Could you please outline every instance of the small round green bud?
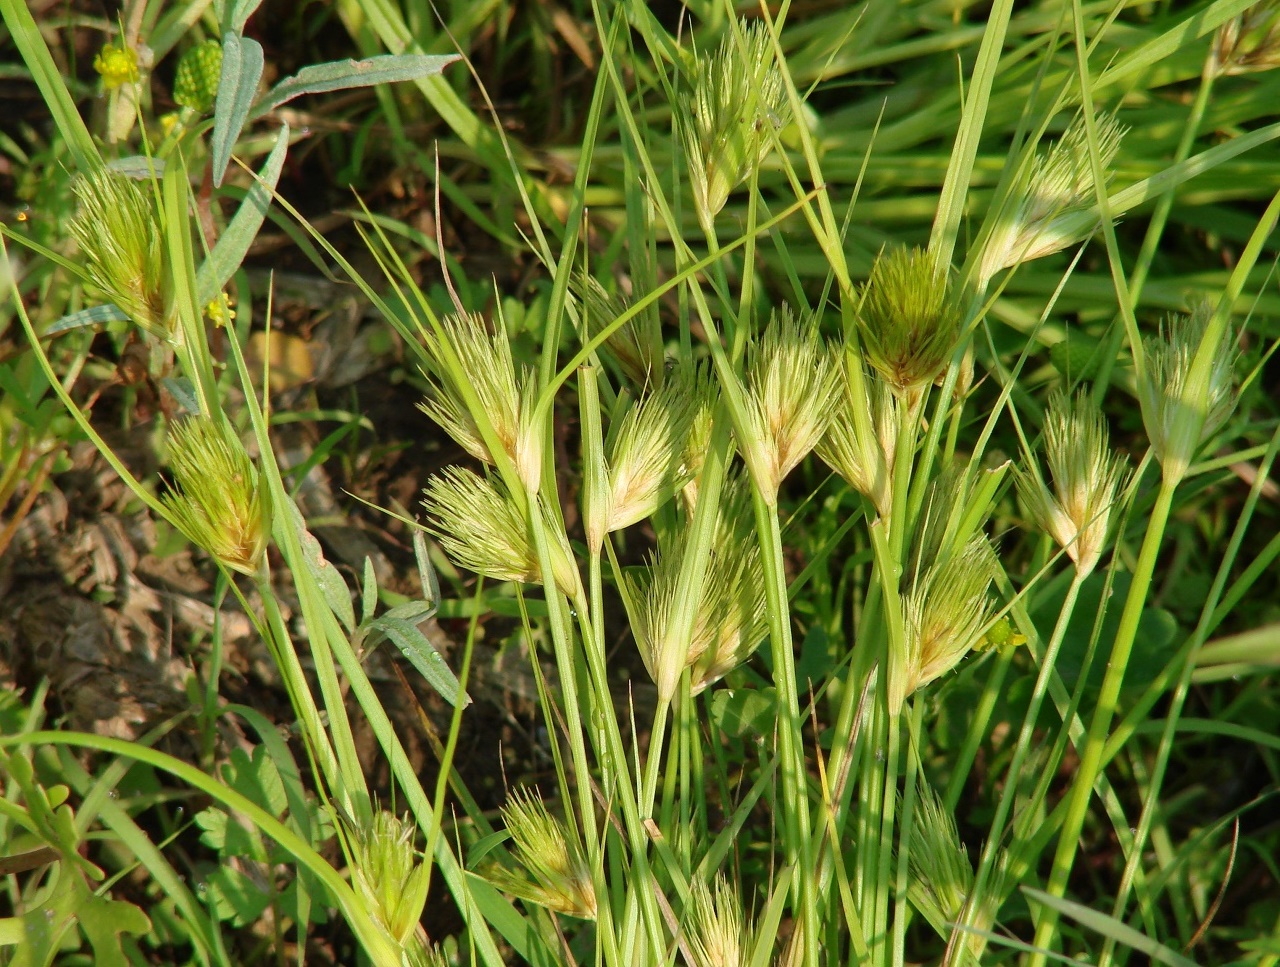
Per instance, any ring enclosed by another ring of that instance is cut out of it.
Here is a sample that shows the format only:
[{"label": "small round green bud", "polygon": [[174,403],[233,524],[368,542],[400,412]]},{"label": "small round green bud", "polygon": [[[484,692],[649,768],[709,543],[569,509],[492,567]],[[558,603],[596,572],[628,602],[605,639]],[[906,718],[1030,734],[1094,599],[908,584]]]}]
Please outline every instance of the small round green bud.
[{"label": "small round green bud", "polygon": [[207,113],[213,109],[216,100],[222,65],[222,47],[218,41],[210,39],[187,50],[179,61],[174,81],[173,96],[176,103],[202,114]]}]

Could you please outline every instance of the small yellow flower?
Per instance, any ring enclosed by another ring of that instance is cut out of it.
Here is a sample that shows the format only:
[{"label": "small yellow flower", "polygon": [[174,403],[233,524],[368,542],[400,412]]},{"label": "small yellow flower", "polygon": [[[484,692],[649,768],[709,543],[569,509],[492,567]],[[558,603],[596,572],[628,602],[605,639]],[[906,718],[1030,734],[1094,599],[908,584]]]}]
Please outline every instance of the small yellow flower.
[{"label": "small yellow flower", "polygon": [[205,307],[205,315],[219,328],[225,328],[236,316],[235,310],[231,308],[232,302],[225,294],[220,294]]},{"label": "small yellow flower", "polygon": [[95,58],[92,66],[102,76],[104,87],[108,90],[113,90],[127,83],[136,83],[140,77],[137,52],[129,47],[106,44]]}]

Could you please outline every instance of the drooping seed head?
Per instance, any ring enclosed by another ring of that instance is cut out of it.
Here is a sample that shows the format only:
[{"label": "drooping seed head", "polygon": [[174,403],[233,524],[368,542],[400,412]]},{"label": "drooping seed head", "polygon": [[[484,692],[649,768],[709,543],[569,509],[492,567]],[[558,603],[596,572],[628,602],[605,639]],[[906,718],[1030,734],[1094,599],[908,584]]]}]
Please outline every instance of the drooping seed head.
[{"label": "drooping seed head", "polygon": [[[423,503],[430,516],[427,528],[454,562],[467,569],[494,579],[536,584],[545,582],[536,550],[530,537],[528,520],[521,501],[509,494],[501,484],[467,469],[450,467],[432,479],[425,490]],[[551,557],[555,584],[566,596],[574,597],[581,591],[581,583],[567,539],[561,529],[552,527]]]},{"label": "drooping seed head", "polygon": [[747,410],[750,423],[747,440],[739,440],[740,448],[756,483],[768,503],[775,504],[782,481],[821,440],[830,421],[839,386],[839,372],[831,351],[819,333],[817,316],[795,317],[787,307],[774,315],[760,340],[748,349],[746,369]]},{"label": "drooping seed head", "polygon": [[79,246],[91,290],[113,303],[152,336],[164,339],[172,338],[173,316],[167,296],[163,236],[152,186],[103,168],[77,178],[72,184],[80,207],[70,224],[70,232]]},{"label": "drooping seed head", "polygon": [[562,822],[551,816],[540,794],[531,789],[517,789],[502,809],[503,819],[513,844],[515,857],[527,873],[527,878],[508,870],[493,870],[486,875],[495,886],[554,911],[585,920],[594,920],[597,912],[597,901],[590,871],[580,849]]}]

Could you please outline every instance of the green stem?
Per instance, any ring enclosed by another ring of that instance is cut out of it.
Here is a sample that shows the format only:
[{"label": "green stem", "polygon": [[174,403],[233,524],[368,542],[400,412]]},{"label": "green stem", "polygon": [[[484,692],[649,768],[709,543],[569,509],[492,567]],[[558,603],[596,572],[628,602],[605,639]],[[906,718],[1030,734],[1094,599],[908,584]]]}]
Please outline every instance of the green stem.
[{"label": "green stem", "polygon": [[[910,918],[908,894],[910,847],[917,788],[917,774],[918,754],[911,754],[908,749],[907,764],[904,786],[903,809],[900,826],[895,890],[892,951],[894,967],[903,967],[905,959],[905,931]],[[918,750],[923,718],[923,704],[913,698],[911,703],[910,736],[913,744]]]},{"label": "green stem", "polygon": [[[1059,839],[1047,888],[1049,895],[1063,897],[1074,862],[1094,786],[1101,768],[1104,748],[1147,595],[1176,489],[1176,482],[1165,476],[1149,520],[1093,717],[1090,722],[1084,751],[1069,796],[1067,811]],[[1032,955],[1028,967],[1045,967],[1045,953],[1054,936],[1058,917],[1057,910],[1047,907],[1042,909],[1034,940],[1035,946],[1043,950]]]},{"label": "green stem", "polygon": [[787,590],[780,525],[775,508],[754,488],[753,501],[761,546],[775,687],[777,692],[780,775],[783,803],[784,846],[787,863],[796,867],[800,928],[803,932],[805,964],[814,967],[818,964],[818,923],[812,857],[807,775]]},{"label": "green stem", "polygon": [[1044,699],[1047,693],[1059,650],[1072,616],[1081,587],[1088,575],[1077,571],[1073,576],[1047,647],[1041,661],[1040,668],[1024,718],[1013,756],[1006,773],[1006,781],[993,818],[963,917],[953,932],[946,967],[959,962],[966,948],[972,952],[975,961],[980,960],[987,939],[977,934],[962,935],[964,926],[976,926],[984,931],[991,925],[982,922],[978,914],[983,908],[983,892],[992,873],[1003,836],[1004,827],[1015,799],[1018,783]]}]

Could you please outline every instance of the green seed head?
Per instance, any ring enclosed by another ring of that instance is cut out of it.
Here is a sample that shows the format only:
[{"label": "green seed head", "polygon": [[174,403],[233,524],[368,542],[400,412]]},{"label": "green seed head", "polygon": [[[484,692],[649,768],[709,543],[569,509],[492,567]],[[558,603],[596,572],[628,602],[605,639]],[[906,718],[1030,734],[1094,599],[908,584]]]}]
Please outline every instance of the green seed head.
[{"label": "green seed head", "polygon": [[761,339],[748,350],[746,378],[749,425],[748,438],[738,442],[758,487],[769,503],[774,504],[782,481],[821,440],[830,420],[839,388],[839,372],[832,353],[819,333],[817,316],[794,317],[788,307],[774,314]]},{"label": "green seed head", "polygon": [[147,332],[159,338],[168,338],[172,331],[172,315],[166,291],[165,267],[159,214],[150,185],[103,168],[75,179],[73,189],[79,201],[79,208],[70,225],[70,231],[79,246],[91,289],[114,304]]},{"label": "green seed head", "polygon": [[691,89],[682,97],[676,116],[689,167],[689,177],[699,220],[708,231],[733,190],[746,180],[772,148],[773,140],[770,130],[782,130],[790,116],[785,83],[775,63],[771,38],[763,23],[743,24],[741,44],[731,31],[723,40],[716,54],[698,56],[692,75]]},{"label": "green seed head", "polygon": [[430,869],[414,846],[416,824],[384,811],[378,811],[368,827],[354,831],[352,846],[353,885],[371,916],[401,946],[411,946],[417,933],[428,890]]},{"label": "green seed head", "polygon": [[1016,471],[1016,479],[1024,501],[1041,527],[1065,549],[1081,576],[1091,573],[1105,548],[1110,512],[1125,475],[1123,458],[1112,453],[1109,446],[1107,426],[1102,412],[1087,393],[1081,392],[1072,400],[1064,392],[1051,395],[1044,426],[1045,449],[1053,483],[1051,492],[1034,467],[1028,472]]},{"label": "green seed head", "polygon": [[176,486],[161,499],[177,527],[187,538],[210,553],[221,565],[247,575],[256,574],[263,559],[270,531],[270,507],[266,489],[239,438],[228,424],[200,416],[190,417],[172,425],[169,438],[169,466]]},{"label": "green seed head", "polygon": [[[824,438],[817,448],[817,454],[851,486],[870,500],[882,517],[889,514],[892,497],[891,481],[899,421],[898,401],[884,381],[866,370],[863,360],[845,355],[841,365],[842,380],[834,414]],[[849,379],[849,366],[863,367],[862,391],[858,392]],[[856,412],[859,407],[862,411],[861,420]]]},{"label": "green seed head", "polygon": [[938,270],[928,252],[920,248],[897,248],[881,252],[862,291],[862,300],[859,310],[859,326],[867,358],[900,397],[912,398],[925,386],[935,380],[945,368],[959,341],[961,316],[945,272]]},{"label": "green seed head", "polygon": [[505,870],[493,870],[487,875],[495,886],[554,911],[585,920],[595,920],[597,907],[594,887],[589,869],[576,842],[572,840],[565,825],[550,815],[539,793],[528,789],[516,790],[502,810],[503,819],[512,841],[515,856],[527,874],[526,878]]},{"label": "green seed head", "polygon": [[[1138,384],[1138,394],[1145,426],[1152,447],[1166,477],[1179,482],[1184,477],[1198,448],[1225,423],[1235,408],[1234,366],[1238,354],[1234,331],[1228,326],[1220,338],[1208,328],[1214,312],[1210,303],[1200,303],[1187,315],[1172,316],[1162,323],[1159,336],[1145,340],[1142,349],[1145,359],[1144,373]],[[1204,347],[1209,354],[1202,365],[1197,367],[1197,358],[1207,338],[1215,338],[1215,345]]]},{"label": "green seed head", "polygon": [[1280,4],[1273,0],[1265,0],[1219,27],[1214,47],[1215,72],[1219,75],[1237,75],[1264,71],[1280,67]]},{"label": "green seed head", "polygon": [[215,104],[219,83],[223,56],[221,44],[217,40],[209,39],[187,50],[180,59],[176,71],[173,92],[174,102],[202,114],[210,112]]},{"label": "green seed head", "polygon": [[687,922],[687,937],[689,949],[693,956],[693,967],[745,967],[749,963],[752,946],[750,932],[746,924],[740,900],[736,891],[723,874],[717,873],[712,887],[700,879],[694,880]]},{"label": "green seed head", "polygon": [[[535,547],[530,540],[529,526],[522,500],[514,498],[501,484],[467,469],[452,467],[433,478],[426,488],[423,503],[430,515],[429,530],[454,562],[474,572],[499,580],[527,583],[545,583]],[[572,598],[581,591],[580,578],[564,531],[553,527],[551,551],[555,586]]]}]

